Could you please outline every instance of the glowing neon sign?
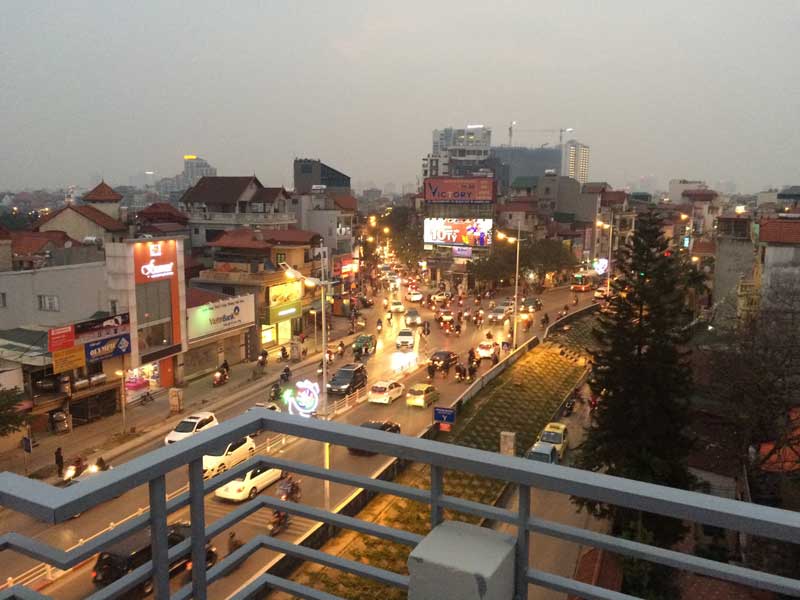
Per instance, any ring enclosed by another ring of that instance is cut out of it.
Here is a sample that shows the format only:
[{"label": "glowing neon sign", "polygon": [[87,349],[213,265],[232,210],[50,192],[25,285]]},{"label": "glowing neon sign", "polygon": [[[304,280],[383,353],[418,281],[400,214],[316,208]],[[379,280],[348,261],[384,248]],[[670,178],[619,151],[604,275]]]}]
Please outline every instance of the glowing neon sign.
[{"label": "glowing neon sign", "polygon": [[608,270],[609,262],[607,258],[599,258],[594,261],[593,264],[594,269],[598,274],[602,275]]},{"label": "glowing neon sign", "polygon": [[295,384],[296,390],[288,389],[282,394],[283,402],[287,407],[290,414],[308,418],[312,416],[317,410],[319,403],[320,387],[318,383],[306,379]]}]

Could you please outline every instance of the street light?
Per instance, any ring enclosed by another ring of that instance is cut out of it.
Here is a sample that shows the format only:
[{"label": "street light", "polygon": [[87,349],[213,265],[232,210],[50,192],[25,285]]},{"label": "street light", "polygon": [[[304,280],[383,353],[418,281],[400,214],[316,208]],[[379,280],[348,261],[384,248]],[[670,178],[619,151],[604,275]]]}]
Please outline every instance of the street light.
[{"label": "street light", "polygon": [[115,371],[115,374],[121,378],[121,402],[122,424],[122,430],[123,436],[127,431],[127,423],[126,412],[127,396],[125,382],[125,358],[123,354],[122,360],[123,362],[123,369]]},{"label": "street light", "polygon": [[[321,402],[322,406],[321,414],[324,419],[328,419],[327,364],[328,334],[326,320],[326,289],[332,282],[324,280],[325,274],[324,260],[321,252],[322,279],[306,276],[285,263],[278,263],[284,271],[288,279],[295,280],[302,280],[305,286],[310,288],[319,287],[320,291],[321,311],[322,343],[323,347],[322,370]],[[330,442],[324,442],[324,455],[323,468],[330,471],[331,463],[331,447]],[[326,510],[330,510],[330,481],[327,477],[324,481],[324,498]],[[319,247],[322,248],[322,242]]]},{"label": "street light", "polygon": [[613,237],[613,216],[612,214],[611,223],[605,223],[601,220],[596,221],[596,226],[609,230],[609,244],[608,261],[607,282],[606,299],[610,298],[610,283],[612,268],[612,259]]},{"label": "street light", "polygon": [[521,231],[521,223],[518,219],[517,226],[517,237],[509,236],[503,232],[498,232],[496,237],[509,243],[516,244],[516,256],[515,279],[514,304],[513,317],[512,342],[513,349],[517,349],[518,304],[519,298],[519,275]]},{"label": "street light", "polygon": [[384,234],[388,234],[390,233],[390,229],[388,226],[383,228],[383,232]]}]

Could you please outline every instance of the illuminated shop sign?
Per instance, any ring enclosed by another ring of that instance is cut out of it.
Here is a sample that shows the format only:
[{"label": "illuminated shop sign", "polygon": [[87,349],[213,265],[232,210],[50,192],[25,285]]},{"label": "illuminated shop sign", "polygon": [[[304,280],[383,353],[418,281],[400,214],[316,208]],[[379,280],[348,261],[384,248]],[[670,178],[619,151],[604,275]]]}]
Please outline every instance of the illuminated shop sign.
[{"label": "illuminated shop sign", "polygon": [[426,218],[424,222],[424,242],[429,244],[482,247],[492,245],[492,219],[460,219]]},{"label": "illuminated shop sign", "polygon": [[176,240],[160,240],[148,242],[137,242],[134,247],[134,256],[135,278],[136,283],[145,283],[160,280],[170,279],[175,276],[177,259],[176,254]]}]

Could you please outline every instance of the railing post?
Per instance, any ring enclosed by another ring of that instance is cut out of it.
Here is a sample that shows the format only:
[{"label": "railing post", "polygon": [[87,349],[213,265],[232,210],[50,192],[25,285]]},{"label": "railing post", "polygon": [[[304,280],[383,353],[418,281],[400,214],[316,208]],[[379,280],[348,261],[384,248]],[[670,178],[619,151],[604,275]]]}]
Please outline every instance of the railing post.
[{"label": "railing post", "polygon": [[149,486],[150,526],[154,589],[156,600],[168,600],[170,595],[169,582],[166,494],[165,476],[162,474],[151,480]]},{"label": "railing post", "polygon": [[517,536],[516,549],[515,586],[515,597],[519,600],[523,600],[527,598],[527,587],[526,572],[528,568],[529,561],[530,535],[528,528],[528,523],[530,516],[530,487],[525,485],[518,485],[518,492]]},{"label": "railing post", "polygon": [[202,457],[192,461],[189,465],[189,484],[191,533],[192,589],[192,599],[197,600],[206,600],[206,541],[205,536],[204,487]]},{"label": "railing post", "polygon": [[431,527],[434,528],[443,521],[443,510],[440,504],[440,499],[443,493],[443,479],[444,469],[436,465],[431,465],[430,474],[431,481],[430,488],[431,520]]}]

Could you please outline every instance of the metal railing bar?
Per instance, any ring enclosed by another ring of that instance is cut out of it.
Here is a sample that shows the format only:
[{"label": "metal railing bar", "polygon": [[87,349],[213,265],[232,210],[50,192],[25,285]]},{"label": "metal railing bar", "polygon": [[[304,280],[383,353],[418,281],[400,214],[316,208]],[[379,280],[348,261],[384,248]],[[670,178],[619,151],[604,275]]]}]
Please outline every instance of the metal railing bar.
[{"label": "metal railing bar", "polygon": [[23,587],[19,585],[15,585],[5,590],[0,591],[0,600],[50,600],[49,597],[28,588]]},{"label": "metal railing bar", "polygon": [[343,600],[341,597],[335,596],[294,582],[280,577],[264,573],[244,588],[238,591],[230,600],[247,600],[252,597],[266,586],[290,594],[294,597],[301,598],[305,600]]},{"label": "metal railing bar", "polygon": [[580,528],[544,520],[534,517],[528,520],[528,530],[561,539],[611,551],[623,555],[645,560],[677,569],[696,573],[753,587],[758,587],[778,593],[800,597],[800,580],[793,579],[682,553]]},{"label": "metal railing bar", "polygon": [[585,600],[642,600],[641,598],[584,583],[568,578],[530,568],[526,571],[526,578],[529,583],[557,591],[574,595]]},{"label": "metal railing bar", "polygon": [[440,499],[441,506],[448,509],[475,515],[483,518],[516,525],[518,517],[516,513],[505,509],[479,503],[448,495],[442,495]]}]

